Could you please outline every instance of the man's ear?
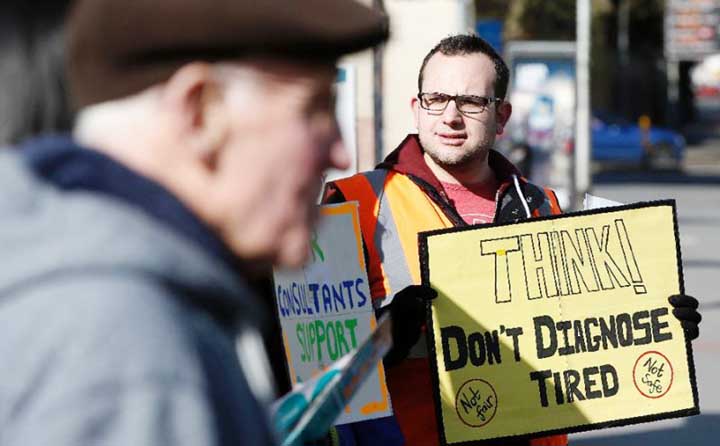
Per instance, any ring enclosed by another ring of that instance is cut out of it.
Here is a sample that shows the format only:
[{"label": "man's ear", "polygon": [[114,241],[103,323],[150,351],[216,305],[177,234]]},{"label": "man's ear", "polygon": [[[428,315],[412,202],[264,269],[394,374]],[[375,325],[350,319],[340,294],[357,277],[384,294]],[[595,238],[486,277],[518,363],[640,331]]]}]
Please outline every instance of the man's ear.
[{"label": "man's ear", "polygon": [[496,133],[499,135],[503,133],[505,126],[510,118],[512,111],[512,107],[511,103],[505,101],[501,101],[498,105],[496,109],[496,121],[497,119]]},{"label": "man's ear", "polygon": [[410,102],[410,106],[411,106],[413,112],[413,116],[414,124],[416,129],[419,129],[419,101],[417,97],[413,97]]},{"label": "man's ear", "polygon": [[180,68],[166,83],[162,91],[162,106],[172,114],[178,132],[192,150],[194,155],[200,155],[204,160],[214,158],[219,147],[225,136],[227,129],[222,118],[223,114],[218,112],[221,100],[220,87],[217,80],[214,76],[210,65],[203,63],[191,63]]}]

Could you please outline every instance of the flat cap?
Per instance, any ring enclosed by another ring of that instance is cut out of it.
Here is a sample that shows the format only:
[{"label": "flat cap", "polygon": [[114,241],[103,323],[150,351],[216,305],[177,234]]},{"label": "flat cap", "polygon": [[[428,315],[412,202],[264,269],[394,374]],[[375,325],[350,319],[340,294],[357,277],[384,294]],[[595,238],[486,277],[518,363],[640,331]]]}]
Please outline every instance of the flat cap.
[{"label": "flat cap", "polygon": [[373,46],[387,39],[389,26],[386,16],[353,0],[78,0],[69,18],[67,32],[67,75],[73,106],[77,108],[130,95],[169,78],[182,65],[194,61],[215,61],[237,59],[252,55],[270,55],[305,61],[332,61],[343,55]]}]

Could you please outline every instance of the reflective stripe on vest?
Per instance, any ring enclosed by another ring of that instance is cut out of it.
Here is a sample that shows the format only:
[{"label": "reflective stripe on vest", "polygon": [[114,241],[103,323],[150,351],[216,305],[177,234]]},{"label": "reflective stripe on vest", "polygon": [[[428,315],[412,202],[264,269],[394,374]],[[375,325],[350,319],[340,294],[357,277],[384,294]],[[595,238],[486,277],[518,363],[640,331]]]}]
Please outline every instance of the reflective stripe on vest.
[{"label": "reflective stripe on vest", "polygon": [[420,279],[417,234],[423,231],[454,226],[439,207],[410,179],[404,175],[384,170],[376,170],[334,182],[348,201],[358,200],[361,227],[368,254],[368,270],[371,293],[376,306],[385,306],[391,302],[393,294],[412,284],[420,284]]}]

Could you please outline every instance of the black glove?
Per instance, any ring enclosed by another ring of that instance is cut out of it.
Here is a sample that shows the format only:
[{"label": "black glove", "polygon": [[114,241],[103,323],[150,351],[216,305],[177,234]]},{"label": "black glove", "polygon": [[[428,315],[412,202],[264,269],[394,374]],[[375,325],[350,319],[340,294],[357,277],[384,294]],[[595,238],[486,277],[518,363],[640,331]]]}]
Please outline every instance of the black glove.
[{"label": "black glove", "polygon": [[410,285],[399,292],[395,295],[391,304],[383,309],[383,311],[390,311],[392,322],[393,348],[385,355],[384,362],[386,368],[390,368],[407,357],[412,346],[416,344],[420,336],[422,328],[425,323],[426,311],[426,303],[438,296],[437,292],[429,286],[417,285]]},{"label": "black glove", "polygon": [[697,299],[688,295],[680,294],[678,295],[673,295],[668,298],[669,303],[674,307],[672,311],[674,316],[679,320],[689,340],[695,340],[699,335],[699,330],[698,325],[702,318],[700,314],[697,310],[699,304]]}]

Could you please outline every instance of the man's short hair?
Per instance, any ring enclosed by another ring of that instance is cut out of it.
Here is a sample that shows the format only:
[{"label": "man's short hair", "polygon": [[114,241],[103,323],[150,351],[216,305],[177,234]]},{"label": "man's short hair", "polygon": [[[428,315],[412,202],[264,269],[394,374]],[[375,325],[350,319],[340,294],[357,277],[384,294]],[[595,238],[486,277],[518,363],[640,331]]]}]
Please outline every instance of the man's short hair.
[{"label": "man's short hair", "polygon": [[509,77],[509,70],[505,62],[489,43],[477,35],[471,34],[462,34],[447,37],[440,41],[425,57],[420,68],[418,80],[418,91],[422,93],[422,86],[424,70],[430,58],[438,52],[446,56],[455,56],[482,53],[489,57],[495,66],[496,77],[495,86],[495,96],[504,99],[507,92]]}]

